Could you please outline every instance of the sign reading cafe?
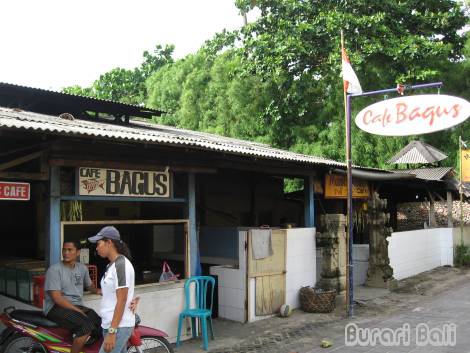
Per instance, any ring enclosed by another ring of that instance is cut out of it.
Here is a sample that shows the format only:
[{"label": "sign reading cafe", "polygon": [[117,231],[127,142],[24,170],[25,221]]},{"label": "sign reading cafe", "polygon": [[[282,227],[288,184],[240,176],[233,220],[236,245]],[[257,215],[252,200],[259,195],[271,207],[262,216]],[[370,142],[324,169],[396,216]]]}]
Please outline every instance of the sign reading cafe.
[{"label": "sign reading cafe", "polygon": [[80,167],[78,170],[78,183],[79,195],[88,196],[132,197],[165,198],[170,197],[170,174],[167,166],[166,170],[159,171],[148,171],[126,170],[110,169],[86,167]]}]

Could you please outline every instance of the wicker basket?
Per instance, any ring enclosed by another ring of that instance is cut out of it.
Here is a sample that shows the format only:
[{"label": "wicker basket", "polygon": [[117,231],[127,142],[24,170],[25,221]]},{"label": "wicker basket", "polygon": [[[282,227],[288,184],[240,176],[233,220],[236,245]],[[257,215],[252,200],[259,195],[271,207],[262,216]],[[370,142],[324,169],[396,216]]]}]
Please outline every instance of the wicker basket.
[{"label": "wicker basket", "polygon": [[334,310],[335,306],[336,292],[335,290],[331,290],[327,291],[317,289],[310,287],[302,287],[299,292],[299,297],[301,308],[304,311],[314,313],[328,313]]}]

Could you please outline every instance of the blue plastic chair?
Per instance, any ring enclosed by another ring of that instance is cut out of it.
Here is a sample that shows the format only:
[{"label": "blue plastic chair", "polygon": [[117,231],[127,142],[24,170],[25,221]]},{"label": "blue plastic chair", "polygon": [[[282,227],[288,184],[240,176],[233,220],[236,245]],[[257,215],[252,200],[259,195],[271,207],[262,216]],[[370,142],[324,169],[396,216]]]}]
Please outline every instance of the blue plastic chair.
[{"label": "blue plastic chair", "polygon": [[[176,345],[180,346],[180,338],[183,322],[186,317],[191,317],[192,335],[193,339],[197,337],[196,328],[196,319],[200,319],[201,323],[203,343],[203,347],[207,352],[208,348],[208,341],[207,322],[209,325],[212,341],[214,338],[212,320],[212,310],[215,279],[210,276],[193,276],[188,279],[185,284],[185,308],[179,315],[177,340]],[[195,286],[195,307],[191,308],[190,305],[190,289],[193,282]],[[209,285],[211,286],[210,305],[207,302],[207,293]]]}]

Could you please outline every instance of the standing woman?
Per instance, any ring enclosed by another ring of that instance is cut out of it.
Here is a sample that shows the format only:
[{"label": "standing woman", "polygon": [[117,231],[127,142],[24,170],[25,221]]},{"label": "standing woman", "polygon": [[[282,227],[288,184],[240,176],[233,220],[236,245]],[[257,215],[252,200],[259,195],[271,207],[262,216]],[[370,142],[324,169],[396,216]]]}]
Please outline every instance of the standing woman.
[{"label": "standing woman", "polygon": [[114,226],[107,226],[101,229],[99,233],[89,239],[90,242],[97,243],[96,249],[99,256],[106,258],[110,261],[102,278],[100,283],[102,292],[102,299],[100,311],[104,338],[100,353],[125,353],[127,350],[127,342],[135,325],[135,315],[132,311],[131,307],[131,303],[134,293],[135,276],[133,267],[130,261],[131,256],[127,245],[121,240],[119,231]]}]

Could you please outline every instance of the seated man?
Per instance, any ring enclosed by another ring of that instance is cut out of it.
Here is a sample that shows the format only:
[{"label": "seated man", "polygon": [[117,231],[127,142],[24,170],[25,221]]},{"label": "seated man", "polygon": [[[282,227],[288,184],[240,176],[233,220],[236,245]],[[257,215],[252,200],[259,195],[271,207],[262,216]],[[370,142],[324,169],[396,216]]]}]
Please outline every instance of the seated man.
[{"label": "seated man", "polygon": [[80,244],[75,242],[68,241],[63,244],[62,252],[63,260],[57,264],[51,265],[47,271],[44,288],[45,294],[44,313],[51,320],[55,322],[61,327],[69,329],[72,333],[73,337],[72,347],[70,353],[79,353],[92,333],[100,327],[101,320],[97,313],[93,310],[83,306],[83,292],[84,288],[96,294],[100,294],[101,291],[93,286],[87,267],[83,264],[77,261],[80,251]]}]

